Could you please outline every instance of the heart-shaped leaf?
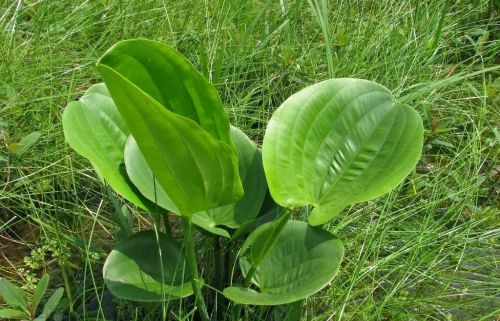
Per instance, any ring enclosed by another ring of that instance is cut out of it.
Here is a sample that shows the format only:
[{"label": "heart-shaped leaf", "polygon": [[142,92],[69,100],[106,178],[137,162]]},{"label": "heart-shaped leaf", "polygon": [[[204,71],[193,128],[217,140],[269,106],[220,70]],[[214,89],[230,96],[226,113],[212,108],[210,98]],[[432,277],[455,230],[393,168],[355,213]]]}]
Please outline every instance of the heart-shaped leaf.
[{"label": "heart-shaped leaf", "polygon": [[385,87],[371,81],[345,78],[327,80],[308,87],[291,96],[279,107],[272,117],[266,131],[263,146],[263,163],[271,194],[277,203],[285,207],[297,207],[307,205],[315,206],[309,218],[310,224],[316,225],[324,223],[333,218],[343,209],[351,204],[376,198],[388,192],[398,185],[414,167],[421,153],[423,138],[423,127],[421,118],[416,111],[406,105],[399,104]]},{"label": "heart-shaped leaf", "polygon": [[174,50],[160,43],[147,40],[129,40],[120,42],[111,48],[100,60],[97,66],[119,110],[160,186],[166,191],[181,215],[190,216],[197,212],[236,202],[242,196],[243,192],[238,173],[236,151],[229,136],[229,123],[215,89],[194,68],[187,60]]},{"label": "heart-shaped leaf", "polygon": [[152,302],[165,301],[188,296],[193,294],[190,282],[184,282],[184,255],[179,245],[170,237],[160,232],[157,239],[155,231],[149,230],[134,234],[130,238],[115,246],[107,258],[103,268],[104,278],[107,286],[114,295],[121,298],[130,300]]},{"label": "heart-shaped leaf", "polygon": [[[313,227],[304,222],[296,221],[288,221],[281,231],[270,250],[258,264],[251,282],[258,287],[260,292],[247,288],[234,286],[225,289],[223,293],[227,298],[239,304],[266,305],[276,305],[290,303],[306,298],[320,290],[332,281],[338,271],[343,255],[343,243],[332,234],[318,227]],[[245,277],[252,266],[252,257],[259,256],[252,253],[253,248],[260,249],[260,244],[264,243],[272,232],[273,226],[272,222],[261,226],[249,235],[242,247],[241,251],[243,255],[240,259],[240,266]]]},{"label": "heart-shaped leaf", "polygon": [[[225,226],[231,228],[237,228],[241,224],[251,220],[256,217],[264,200],[267,186],[263,170],[261,152],[253,142],[239,129],[235,127],[231,127],[231,136],[238,153],[238,161],[239,175],[243,183],[244,195],[238,202],[221,207],[205,211],[195,213],[192,218],[192,222],[210,232],[216,234],[226,237],[230,237],[228,231],[218,226]],[[134,138],[130,137],[125,148],[125,161],[127,172],[131,180],[144,196],[161,207],[175,213],[179,213],[171,199],[159,184],[154,178],[153,174],[139,148]]]},{"label": "heart-shaped leaf", "polygon": [[141,208],[148,208],[148,201],[142,197],[140,193],[136,193],[134,186],[129,180],[123,167],[124,158],[123,154],[124,148],[129,132],[107,90],[105,85],[101,83],[90,87],[78,101],[70,102],[63,113],[63,126],[65,139],[74,150],[89,160],[98,174],[120,195]]}]

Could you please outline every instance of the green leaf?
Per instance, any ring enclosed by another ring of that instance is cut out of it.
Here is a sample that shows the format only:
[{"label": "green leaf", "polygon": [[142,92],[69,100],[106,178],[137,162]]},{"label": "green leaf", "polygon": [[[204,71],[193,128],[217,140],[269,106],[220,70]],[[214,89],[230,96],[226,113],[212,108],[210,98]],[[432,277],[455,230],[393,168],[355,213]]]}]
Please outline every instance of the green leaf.
[{"label": "green leaf", "polygon": [[65,139],[74,150],[90,161],[98,174],[119,194],[139,207],[147,209],[148,205],[146,200],[138,193],[134,189],[123,168],[123,151],[129,132],[119,113],[104,84],[101,83],[93,86],[88,89],[78,102],[69,102],[63,114],[63,126]]},{"label": "green leaf", "polygon": [[[244,196],[236,203],[202,212],[196,213],[192,218],[193,223],[213,233],[221,235],[217,230],[222,230],[216,226],[222,225],[231,228],[238,228],[240,225],[252,220],[258,215],[265,198],[267,188],[267,184],[263,169],[261,152],[253,142],[239,129],[235,127],[231,127],[231,136],[238,152],[238,159],[239,175],[243,183]],[[228,237],[230,235],[222,235]]]},{"label": "green leaf", "polygon": [[8,142],[7,141],[6,146],[8,150],[11,154],[16,154],[17,151],[20,146],[20,144],[15,142]]},{"label": "green leaf", "polygon": [[49,298],[45,304],[45,305],[41,314],[37,316],[37,318],[33,321],[44,321],[53,313],[60,301],[64,292],[64,288],[58,288]]},{"label": "green leaf", "polygon": [[0,309],[0,318],[11,319],[23,319],[28,318],[30,317],[29,313],[26,312],[21,310],[13,309]]},{"label": "green leaf", "polygon": [[13,308],[22,310],[29,314],[29,309],[28,305],[26,301],[26,296],[24,292],[19,288],[10,282],[3,278],[0,278],[0,295],[8,305],[9,305]]},{"label": "green leaf", "polygon": [[[236,203],[213,209],[206,211],[195,213],[192,218],[192,222],[210,232],[225,237],[230,237],[229,233],[223,228],[217,227],[221,225],[232,228],[236,228],[242,224],[256,217],[264,200],[267,186],[263,170],[261,152],[253,142],[239,129],[235,127],[231,127],[231,136],[238,153],[238,159],[239,175],[242,181],[245,193],[243,197]],[[127,172],[131,180],[144,196],[161,207],[175,213],[179,213],[171,199],[154,178],[153,174],[146,162],[140,151],[136,141],[131,137],[127,143],[125,150],[125,161]]]},{"label": "green leaf", "polygon": [[[320,290],[331,282],[339,269],[343,254],[343,243],[332,234],[318,227],[313,227],[304,222],[296,221],[289,221],[284,227],[269,252],[258,264],[252,283],[259,288],[260,292],[252,289],[240,287],[229,287],[222,292],[227,298],[239,304],[266,305],[276,305],[294,302],[308,297]],[[251,262],[253,247],[258,248],[272,232],[273,224],[268,222],[251,233],[243,245],[241,251],[243,255],[240,259],[240,267],[245,277],[252,266]]]},{"label": "green leaf", "polygon": [[217,139],[231,145],[229,130],[229,122],[221,101],[216,89],[200,74],[188,60],[175,50],[159,42],[143,39],[133,39],[118,42],[103,55],[98,63],[98,70],[107,75],[109,68],[132,84],[141,91],[173,113],[192,120]]},{"label": "green leaf", "polygon": [[[133,217],[129,212],[126,204],[122,205],[120,201],[113,192],[113,190],[107,185],[107,190],[109,198],[113,204],[114,210],[111,215],[112,220],[121,228],[116,234],[117,239],[120,241],[125,239],[129,237],[133,232],[133,227],[132,229],[133,221]],[[153,208],[152,203],[149,209]],[[144,202],[148,204],[150,202]]]},{"label": "green leaf", "polygon": [[171,199],[160,185],[154,175],[141,152],[137,143],[133,136],[130,136],[125,146],[124,154],[125,158],[125,168],[130,179],[139,191],[149,200],[160,207],[175,213],[179,214],[180,212]]},{"label": "green leaf", "polygon": [[109,289],[115,296],[125,299],[137,301],[154,302],[165,301],[189,296],[193,293],[191,283],[183,281],[184,277],[184,255],[179,245],[170,237],[162,233],[158,233],[158,241],[155,231],[150,230],[133,234],[129,239],[116,245],[106,260],[103,270],[105,282]]},{"label": "green leaf", "polygon": [[166,191],[180,214],[188,216],[200,211],[218,207],[236,202],[241,197],[243,192],[238,173],[236,152],[229,136],[229,123],[216,92],[210,84],[179,54],[172,49],[157,42],[142,40],[131,40],[118,43],[107,52],[98,63],[98,68],[119,110],[160,186]]},{"label": "green leaf", "polygon": [[327,80],[303,89],[286,100],[273,115],[266,130],[263,146],[263,160],[270,191],[275,201],[283,207],[315,206],[309,218],[309,223],[315,225],[322,224],[333,218],[343,209],[351,204],[374,199],[392,190],[411,172],[420,156],[423,142],[423,123],[417,112],[408,106],[397,103],[386,88],[371,81],[345,78]]},{"label": "green leaf", "polygon": [[49,274],[44,274],[38,283],[32,298],[31,303],[31,310],[36,313],[36,310],[47,289],[49,281]]},{"label": "green leaf", "polygon": [[245,259],[251,266],[258,267],[262,261],[269,253],[276,243],[276,242],[284,227],[288,224],[290,217],[290,209],[286,209],[277,216],[277,217],[268,223],[262,225],[266,226],[266,233],[252,233],[248,236],[247,240],[257,237],[258,241],[253,240],[251,246],[247,247],[243,246],[240,251],[240,256],[245,257]]},{"label": "green leaf", "polygon": [[[212,211],[211,209],[209,212],[199,212],[194,214],[192,219],[192,223],[206,231],[226,238],[231,238],[231,234],[222,224],[218,224],[217,221],[218,219],[225,220],[231,217],[227,216],[214,217],[207,214]],[[228,212],[221,211],[222,214],[228,214]],[[232,205],[227,205],[230,206]]]},{"label": "green leaf", "polygon": [[264,224],[272,221],[276,219],[282,211],[283,209],[276,205],[276,207],[268,209],[260,212],[258,217],[250,221],[244,223],[240,225],[236,231],[231,235],[231,240],[236,240],[243,235],[248,233],[254,230],[258,227]]},{"label": "green leaf", "polygon": [[41,133],[37,131],[35,131],[23,137],[16,147],[14,154],[18,157],[20,157],[24,155],[28,150],[34,146],[39,139],[41,135]]}]

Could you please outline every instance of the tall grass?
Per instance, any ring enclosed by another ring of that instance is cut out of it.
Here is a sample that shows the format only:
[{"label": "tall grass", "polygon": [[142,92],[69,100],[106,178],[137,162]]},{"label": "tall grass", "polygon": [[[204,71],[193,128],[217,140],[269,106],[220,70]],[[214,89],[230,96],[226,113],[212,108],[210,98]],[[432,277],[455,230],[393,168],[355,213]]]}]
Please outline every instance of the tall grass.
[{"label": "tall grass", "polygon": [[[8,150],[1,146],[0,181],[0,274],[28,287],[44,270],[66,288],[66,301],[61,306],[62,313],[76,319],[162,320],[189,320],[195,318],[189,301],[175,301],[162,307],[113,300],[103,285],[101,270],[104,257],[113,244],[118,227],[111,219],[114,208],[105,188],[96,177],[88,163],[68,148],[62,136],[61,113],[67,102],[77,98],[90,84],[100,81],[93,66],[98,57],[116,41],[127,38],[146,37],[160,40],[175,47],[192,61],[217,87],[233,123],[243,128],[257,142],[261,142],[267,121],[275,108],[292,93],[309,84],[332,76],[367,78],[384,84],[399,96],[410,93],[414,85],[442,81],[460,73],[473,73],[498,64],[498,10],[487,1],[336,0],[222,1],[115,1],[99,0],[77,1],[0,1],[0,124],[11,140],[17,140],[35,130],[42,131],[42,138],[23,159],[8,156]],[[340,273],[331,286],[303,303],[301,320],[494,320],[499,314],[498,188],[498,84],[498,70],[479,74],[423,94],[411,104],[424,118],[426,133],[424,154],[415,172],[397,190],[378,200],[350,208],[328,227],[346,243],[346,256]],[[250,320],[284,320],[283,308],[267,309],[248,308],[247,315]],[[135,209],[130,207],[136,230],[151,227],[151,221]],[[23,258],[33,258],[32,250],[41,248],[52,239],[37,267],[30,267]],[[207,269],[213,266],[212,253],[201,253]],[[199,235],[198,242],[205,242],[205,236]],[[218,317],[228,316],[223,308]]]}]

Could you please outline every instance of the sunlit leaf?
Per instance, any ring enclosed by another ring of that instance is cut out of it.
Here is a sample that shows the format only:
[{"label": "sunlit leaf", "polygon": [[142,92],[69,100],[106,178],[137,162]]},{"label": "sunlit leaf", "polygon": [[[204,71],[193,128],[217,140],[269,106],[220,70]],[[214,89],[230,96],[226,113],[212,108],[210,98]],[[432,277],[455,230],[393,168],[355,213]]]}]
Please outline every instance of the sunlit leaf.
[{"label": "sunlit leaf", "polygon": [[422,120],[416,111],[409,106],[398,103],[386,88],[371,81],[345,78],[328,80],[308,87],[293,95],[284,102],[273,115],[266,130],[263,146],[263,159],[265,171],[271,193],[276,202],[284,207],[315,206],[309,218],[309,222],[314,225],[322,224],[333,218],[343,209],[351,204],[373,199],[387,193],[399,184],[414,167],[421,154],[423,135]]},{"label": "sunlit leaf", "polygon": [[193,67],[187,60],[174,50],[160,43],[147,40],[130,40],[120,42],[111,48],[99,61],[98,68],[119,110],[136,141],[143,156],[161,187],[165,190],[180,214],[190,216],[197,212],[236,202],[244,194],[238,174],[236,152],[229,135],[229,124],[215,89]]},{"label": "sunlit leaf", "polygon": [[[235,286],[227,288],[223,292],[226,297],[239,304],[265,305],[276,305],[290,303],[306,298],[320,290],[331,282],[339,269],[343,254],[343,243],[332,234],[318,227],[313,227],[304,222],[294,221],[288,221],[268,253],[258,264],[252,283],[258,287],[258,291],[252,289]],[[254,263],[252,257],[256,257],[252,251],[260,246],[272,232],[273,223],[266,223],[251,233],[243,245],[241,251],[240,266],[245,277]]]},{"label": "sunlit leaf", "polygon": [[[231,136],[238,153],[238,159],[239,175],[242,181],[245,194],[238,202],[206,211],[195,213],[192,219],[193,223],[203,228],[212,233],[227,237],[231,236],[222,226],[232,228],[236,228],[242,224],[255,218],[259,212],[264,199],[267,187],[262,165],[261,152],[257,147],[242,131],[235,127],[231,127]],[[128,175],[144,196],[161,207],[176,213],[180,213],[169,196],[154,178],[153,174],[141,153],[135,140],[132,136],[127,143],[125,150],[125,162]]]},{"label": "sunlit leaf", "polygon": [[116,192],[137,206],[144,208],[148,207],[147,201],[138,193],[126,175],[123,164],[123,152],[129,132],[119,113],[104,84],[101,83],[90,87],[78,101],[70,102],[63,113],[63,126],[65,139],[73,149],[90,161],[97,172]]}]

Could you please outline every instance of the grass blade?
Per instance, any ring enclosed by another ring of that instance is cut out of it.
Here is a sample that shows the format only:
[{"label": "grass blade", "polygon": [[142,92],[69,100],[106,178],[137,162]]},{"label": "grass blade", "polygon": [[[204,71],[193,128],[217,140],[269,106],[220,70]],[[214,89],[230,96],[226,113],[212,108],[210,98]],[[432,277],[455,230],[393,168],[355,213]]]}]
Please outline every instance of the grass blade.
[{"label": "grass blade", "polygon": [[462,72],[452,77],[443,79],[436,81],[431,82],[424,84],[419,84],[409,87],[409,89],[418,88],[403,96],[399,100],[400,102],[409,104],[413,101],[418,99],[427,94],[435,90],[452,85],[456,83],[464,80],[468,78],[483,74],[489,72],[497,70],[500,68],[500,65],[484,68],[476,72],[468,73]]}]

